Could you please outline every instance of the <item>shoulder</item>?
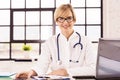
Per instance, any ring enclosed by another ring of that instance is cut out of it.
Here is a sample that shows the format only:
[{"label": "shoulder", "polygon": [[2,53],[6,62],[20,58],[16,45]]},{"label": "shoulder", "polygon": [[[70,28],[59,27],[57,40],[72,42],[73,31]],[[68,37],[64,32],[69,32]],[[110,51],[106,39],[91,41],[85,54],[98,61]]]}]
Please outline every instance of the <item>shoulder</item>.
[{"label": "shoulder", "polygon": [[74,33],[74,37],[75,35],[77,40],[79,38],[80,41],[84,43],[87,43],[85,42],[90,41],[90,38],[87,36],[83,35],[80,33],[76,31]]},{"label": "shoulder", "polygon": [[56,35],[54,35],[50,37],[45,41],[48,42],[55,41],[56,37]]},{"label": "shoulder", "polygon": [[[77,38],[80,38],[82,40],[80,41],[90,40],[88,36],[82,35],[81,33],[77,32],[76,31],[77,35],[76,33]],[[78,37],[78,35],[79,35],[79,36]]]},{"label": "shoulder", "polygon": [[50,37],[42,44],[45,45],[50,45],[56,42],[56,35],[54,35]]},{"label": "shoulder", "polygon": [[87,36],[81,36],[81,39],[85,40],[90,41],[90,38]]}]

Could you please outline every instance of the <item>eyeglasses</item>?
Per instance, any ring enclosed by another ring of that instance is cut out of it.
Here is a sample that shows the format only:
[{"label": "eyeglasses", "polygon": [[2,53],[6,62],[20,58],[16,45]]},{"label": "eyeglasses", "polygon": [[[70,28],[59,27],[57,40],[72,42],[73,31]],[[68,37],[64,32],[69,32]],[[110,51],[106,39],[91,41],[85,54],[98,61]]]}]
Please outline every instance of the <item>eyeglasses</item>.
[{"label": "eyeglasses", "polygon": [[73,21],[73,18],[74,17],[70,16],[66,18],[62,17],[58,17],[57,20],[58,22],[63,23],[65,20],[70,23],[71,22]]}]

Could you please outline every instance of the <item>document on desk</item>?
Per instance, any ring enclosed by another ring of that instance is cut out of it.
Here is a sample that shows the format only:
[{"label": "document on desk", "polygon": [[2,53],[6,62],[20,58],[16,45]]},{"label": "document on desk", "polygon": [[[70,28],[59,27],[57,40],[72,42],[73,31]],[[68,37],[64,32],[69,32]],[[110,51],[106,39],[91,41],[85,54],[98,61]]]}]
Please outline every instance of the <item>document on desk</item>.
[{"label": "document on desk", "polygon": [[42,75],[40,76],[32,76],[33,79],[39,80],[43,79],[46,80],[48,79],[53,80],[71,80],[71,78],[67,76],[63,76],[51,75]]},{"label": "document on desk", "polygon": [[0,77],[7,77],[11,76],[15,74],[15,72],[0,72]]}]

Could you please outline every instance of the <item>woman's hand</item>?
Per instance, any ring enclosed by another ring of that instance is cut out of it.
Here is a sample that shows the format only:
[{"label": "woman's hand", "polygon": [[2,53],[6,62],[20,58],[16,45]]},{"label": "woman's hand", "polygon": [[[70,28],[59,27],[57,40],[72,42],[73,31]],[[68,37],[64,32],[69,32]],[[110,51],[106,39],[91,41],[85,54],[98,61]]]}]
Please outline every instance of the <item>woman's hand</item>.
[{"label": "woman's hand", "polygon": [[16,80],[19,79],[27,79],[28,77],[29,72],[20,72],[22,73],[17,73],[15,77]]},{"label": "woman's hand", "polygon": [[31,77],[32,76],[37,76],[37,73],[33,70],[29,70],[31,71],[25,72],[17,73],[15,77],[16,80],[19,79],[27,79]]},{"label": "woman's hand", "polygon": [[67,70],[65,69],[58,69],[56,70],[55,70],[49,73],[49,75],[53,75],[64,76],[68,76]]}]

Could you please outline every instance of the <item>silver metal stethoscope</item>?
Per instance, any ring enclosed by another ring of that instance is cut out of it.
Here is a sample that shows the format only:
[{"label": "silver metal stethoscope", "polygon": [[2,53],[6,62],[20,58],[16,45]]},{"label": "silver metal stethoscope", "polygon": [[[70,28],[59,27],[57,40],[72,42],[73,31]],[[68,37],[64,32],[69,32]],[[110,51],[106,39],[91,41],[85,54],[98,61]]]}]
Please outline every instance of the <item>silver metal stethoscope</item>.
[{"label": "silver metal stethoscope", "polygon": [[[58,60],[57,64],[60,65],[62,64],[62,60],[61,62],[60,57],[59,44],[59,40],[60,32],[57,36],[57,50],[58,56]],[[73,45],[73,49],[74,47],[75,49],[76,45],[80,45],[82,51],[83,47],[83,44],[81,42],[81,37],[79,33],[77,31],[76,33],[79,37],[79,42],[77,42],[77,43]],[[80,57],[79,55],[77,60],[71,60],[70,58],[69,62],[78,63],[79,61],[79,57]]]}]

